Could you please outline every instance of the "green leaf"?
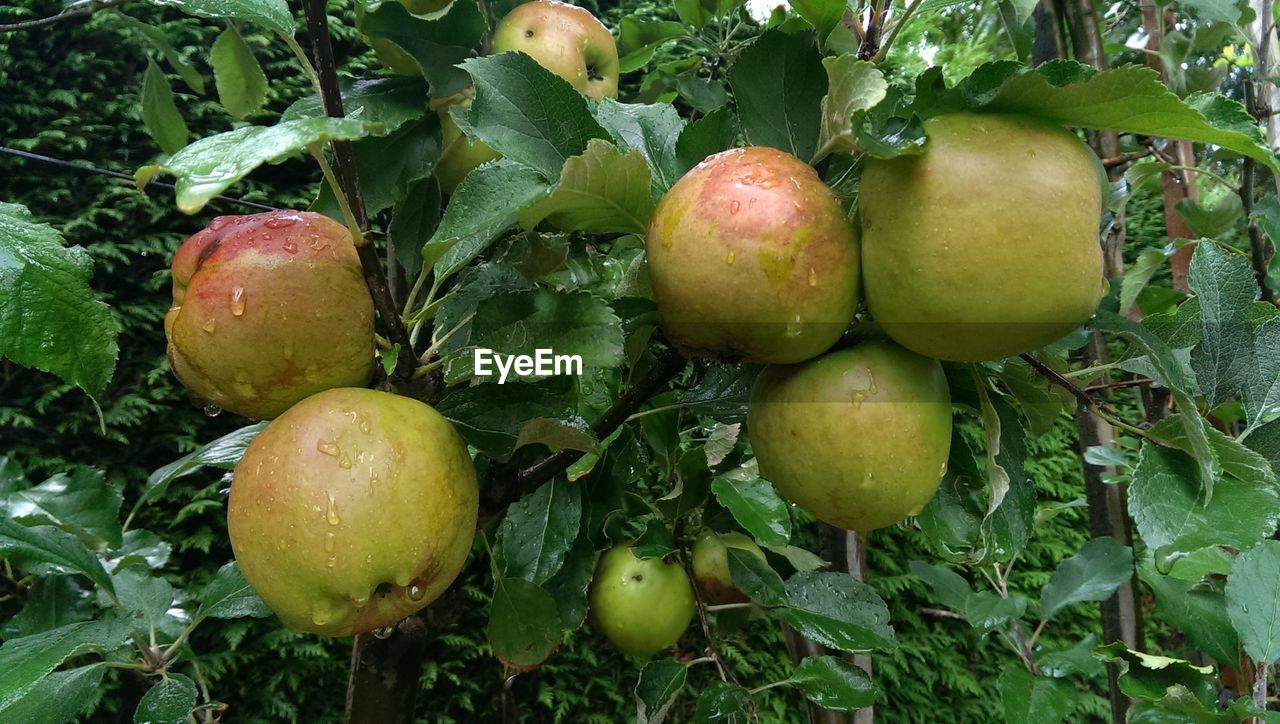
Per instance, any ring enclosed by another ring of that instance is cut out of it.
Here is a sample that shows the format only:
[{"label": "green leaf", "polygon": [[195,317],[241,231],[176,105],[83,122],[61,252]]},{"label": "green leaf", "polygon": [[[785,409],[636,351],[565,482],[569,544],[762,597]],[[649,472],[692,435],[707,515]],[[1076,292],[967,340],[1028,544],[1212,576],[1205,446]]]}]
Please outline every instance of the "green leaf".
[{"label": "green leaf", "polygon": [[1144,443],[1128,492],[1128,507],[1143,541],[1155,553],[1157,562],[1212,545],[1225,545],[1244,550],[1274,533],[1280,514],[1280,494],[1272,487],[1261,487],[1226,478],[1219,480],[1212,500],[1206,505],[1199,500],[1193,462],[1182,452]]},{"label": "green leaf", "polygon": [[135,512],[144,503],[163,494],[172,481],[191,474],[206,466],[210,466],[226,470],[232,470],[256,435],[266,427],[267,422],[260,422],[233,431],[207,444],[187,455],[154,471],[147,479],[144,492],[139,501],[135,506]]},{"label": "green leaf", "polygon": [[979,469],[975,455],[958,425],[953,429],[949,458],[944,476],[935,495],[916,518],[935,552],[950,561],[966,561],[972,557],[981,560],[985,555],[984,551],[975,550],[980,544],[979,538],[985,505],[985,497],[982,493],[984,479]]},{"label": "green leaf", "polygon": [[1249,319],[1250,308],[1257,292],[1257,287],[1248,261],[1212,242],[1205,241],[1197,244],[1190,265],[1188,283],[1200,299],[1202,339],[1192,350],[1191,360],[1197,381],[1211,408],[1239,394],[1253,366],[1252,332]]},{"label": "green leaf", "polygon": [[1158,573],[1153,564],[1148,561],[1138,568],[1141,579],[1151,590],[1155,598],[1155,611],[1161,621],[1182,631],[1194,646],[1221,664],[1236,666],[1239,660],[1239,640],[1228,616],[1225,595],[1221,590],[1200,585],[1198,581],[1191,583]]},{"label": "green leaf", "polygon": [[908,565],[911,572],[930,586],[938,603],[954,611],[961,612],[965,611],[967,601],[973,593],[971,586],[963,577],[949,568],[912,559]]},{"label": "green leaf", "polygon": [[451,198],[439,226],[422,251],[424,266],[434,266],[437,280],[443,280],[455,273],[482,252],[500,235],[515,223],[519,211],[547,193],[550,187],[535,170],[509,160],[503,159],[480,166],[465,177]]},{"label": "green leaf", "polygon": [[69,475],[56,475],[37,486],[13,493],[0,503],[0,509],[5,509],[10,517],[26,525],[49,524],[76,535],[88,545],[95,548],[105,545],[118,548],[123,540],[119,515],[123,495],[117,484],[109,482],[101,471],[79,467]]},{"label": "green leaf", "polygon": [[[355,79],[344,77],[339,79],[340,91],[346,118],[379,125],[387,133],[392,133],[405,124],[423,118],[423,98],[428,95],[428,87],[420,77],[396,76],[388,78],[365,78]],[[310,95],[300,99],[289,106],[281,116],[281,121],[290,121],[328,117],[318,96]]]},{"label": "green leaf", "polygon": [[1064,413],[1073,409],[1074,399],[1070,392],[1054,384],[1022,360],[1014,358],[1004,361],[996,375],[1013,396],[1026,419],[1029,431],[1034,438],[1048,434],[1062,418]]},{"label": "green leaf", "polygon": [[725,106],[729,103],[729,97],[722,80],[700,77],[694,72],[680,76],[676,81],[676,89],[678,94],[695,110],[703,114],[709,113]]},{"label": "green leaf", "polygon": [[547,591],[528,581],[516,578],[499,578],[496,582],[486,634],[494,654],[507,665],[524,670],[535,667],[547,658],[559,645],[561,638],[560,620],[555,601]]},{"label": "green leaf", "polygon": [[0,705],[0,719],[16,722],[40,722],[44,724],[59,724],[73,720],[101,698],[99,687],[107,666],[103,661],[67,670],[53,672],[40,679],[24,691],[20,697],[8,705]]},{"label": "green leaf", "polygon": [[258,618],[270,616],[272,612],[247,583],[236,561],[231,561],[221,567],[199,596],[199,606],[194,615],[194,619],[213,618],[228,619],[249,617]]},{"label": "green leaf", "polygon": [[749,144],[769,146],[785,151],[803,160],[813,157],[822,120],[821,100],[827,93],[827,81],[821,58],[810,34],[788,34],[772,29],[758,37],[738,58],[728,73],[745,136]]},{"label": "green leaf", "polygon": [[731,580],[736,588],[760,605],[770,607],[786,606],[786,588],[781,578],[768,563],[750,552],[732,547],[726,547],[726,556]]},{"label": "green leaf", "polygon": [[654,198],[659,198],[679,177],[682,171],[677,151],[677,142],[687,125],[672,105],[664,103],[648,105],[619,103],[611,99],[603,99],[596,108],[596,119],[611,135],[619,150],[624,151],[636,150],[645,158],[651,173],[651,187]]},{"label": "green leaf", "polygon": [[519,213],[521,226],[531,230],[543,219],[559,230],[602,233],[615,232],[644,234],[653,208],[650,187],[649,168],[643,155],[634,148],[624,153],[602,139],[590,139],[583,155],[571,157],[565,161],[558,182],[548,195],[534,202]]},{"label": "green leaf", "polygon": [[1064,608],[1079,602],[1104,600],[1133,575],[1133,550],[1108,536],[1101,536],[1090,540],[1074,555],[1062,561],[1042,590],[1040,602],[1042,619],[1049,619]]},{"label": "green leaf", "polygon": [[[496,460],[507,460],[519,446],[549,441],[547,424],[574,429],[580,439],[574,442],[575,449],[592,449],[594,442],[586,423],[564,396],[560,384],[480,384],[463,388],[445,398],[437,407],[438,411],[457,425],[465,440]],[[543,433],[541,440],[535,433]]]},{"label": "green leaf", "polygon": [[1234,628],[1239,633],[1241,645],[1251,660],[1268,667],[1280,657],[1280,541],[1266,540],[1255,547],[1240,554],[1227,581],[1225,592],[1227,613]]},{"label": "green leaf", "polygon": [[1148,249],[1140,252],[1134,264],[1126,271],[1121,283],[1119,314],[1126,314],[1131,310],[1140,293],[1167,258],[1165,252],[1160,249]]},{"label": "green leaf", "polygon": [[1064,678],[1079,674],[1091,678],[1102,673],[1105,667],[1092,654],[1092,650],[1097,644],[1097,637],[1091,633],[1075,644],[1065,648],[1051,650],[1039,649],[1034,655],[1040,675],[1055,678]]},{"label": "green leaf", "polygon": [[679,174],[683,174],[711,155],[733,147],[736,142],[739,131],[737,117],[727,108],[720,108],[687,125],[680,134],[676,145],[677,157],[679,164]]},{"label": "green leaf", "polygon": [[187,677],[180,674],[169,673],[149,689],[139,702],[134,717],[135,724],[184,724],[197,703],[197,686]]},{"label": "green leaf", "polygon": [[[587,612],[587,593],[595,569],[596,553],[589,532],[580,524],[578,536],[559,571],[543,586],[553,596],[560,614],[561,626],[564,631],[571,632],[576,631],[585,619]],[[582,524],[590,522],[585,509]]]},{"label": "green leaf", "polygon": [[688,411],[727,423],[740,422],[746,419],[748,399],[752,385],[761,368],[755,365],[708,364],[697,382],[684,393],[680,400],[680,406]]},{"label": "green leaf", "polygon": [[[1195,415],[1202,425],[1214,457],[1221,467],[1222,472],[1254,487],[1273,487],[1278,484],[1270,464],[1261,454],[1250,449],[1232,437],[1216,429],[1206,420]],[[1182,417],[1187,413],[1176,413],[1157,423],[1148,430],[1151,437],[1169,446],[1177,448],[1189,455],[1193,454],[1190,440],[1186,435]]]},{"label": "green leaf", "polygon": [[542,288],[496,295],[478,303],[472,326],[470,344],[475,347],[488,348],[503,355],[533,355],[537,349],[551,349],[558,355],[579,355],[585,367],[611,367],[619,365],[623,358],[623,334],[618,319],[606,301],[587,292],[559,292]]},{"label": "green leaf", "polygon": [[386,44],[407,54],[430,84],[432,97],[443,98],[463,91],[469,83],[468,74],[456,65],[473,55],[472,48],[478,45],[488,28],[483,14],[475,0],[454,0],[442,17],[430,19],[410,14],[403,4],[398,2],[384,2],[373,12],[365,12],[360,23],[360,30],[375,46]]},{"label": "green leaf", "polygon": [[190,133],[184,120],[176,105],[173,92],[165,75],[155,63],[148,58],[148,67],[144,74],[141,95],[141,117],[146,130],[165,153],[172,154],[185,146]]},{"label": "green leaf", "polygon": [[843,573],[825,572],[799,572],[786,581],[787,606],[779,610],[777,615],[806,637],[822,645],[850,652],[865,651],[873,649],[890,650],[897,646],[889,620],[888,610],[882,599],[868,586]]},{"label": "green leaf", "polygon": [[70,658],[90,653],[103,653],[113,651],[126,642],[130,628],[128,622],[117,618],[71,624],[30,636],[6,640],[0,648],[0,715],[4,715],[9,708],[19,704],[32,688],[64,661]]},{"label": "green leaf", "polygon": [[1230,230],[1243,215],[1243,204],[1237,193],[1229,193],[1212,203],[1201,203],[1187,198],[1179,200],[1175,206],[1176,212],[1186,223],[1193,235],[1200,238],[1211,239],[1218,237]]},{"label": "green leaf", "polygon": [[639,69],[648,64],[656,51],[661,45],[688,34],[684,26],[680,23],[672,21],[645,21],[629,15],[621,18],[618,25],[618,47],[620,72],[625,74]]},{"label": "green leaf", "polygon": [[857,122],[857,114],[873,107],[885,98],[888,84],[880,70],[872,63],[858,59],[853,53],[823,59],[822,64],[828,76],[828,92],[821,102],[821,122],[817,159],[833,152],[850,152],[855,150],[854,126]]},{"label": "green leaf", "polygon": [[998,680],[1005,721],[1012,722],[1058,722],[1064,720],[1075,707],[1077,696],[1073,687],[1062,679],[1040,677],[1031,673],[1020,663],[1007,664]]},{"label": "green leaf", "polygon": [[522,53],[509,52],[465,61],[461,66],[472,76],[476,89],[476,98],[460,126],[506,157],[536,169],[546,180],[558,179],[566,161],[585,152],[590,138],[608,139],[608,135],[588,110],[586,98],[561,79]]},{"label": "green leaf", "polygon": [[35,578],[27,590],[26,600],[19,612],[3,624],[0,633],[5,639],[22,637],[57,628],[89,618],[91,612],[85,597],[85,591],[77,584],[72,576],[51,575]]},{"label": "green leaf", "polygon": [[[419,180],[430,177],[441,152],[437,123],[433,116],[408,122],[386,136],[364,138],[351,145],[359,180],[359,185],[367,214],[371,217],[390,207],[409,192],[409,187]],[[341,221],[342,213],[330,185],[322,184],[311,210]]]},{"label": "green leaf", "polygon": [[678,550],[674,536],[668,525],[660,517],[651,517],[646,521],[644,530],[641,534],[630,546],[631,551],[638,559],[663,558],[670,555]]},{"label": "green leaf", "polygon": [[235,119],[242,119],[261,108],[266,98],[267,80],[252,51],[233,24],[222,32],[212,45],[211,58],[220,102]]},{"label": "green leaf", "polygon": [[830,711],[845,712],[855,711],[872,705],[878,693],[878,687],[862,669],[854,664],[834,656],[814,656],[803,659],[790,678],[809,700]]},{"label": "green leaf", "polygon": [[538,585],[545,583],[559,571],[578,535],[582,509],[581,487],[558,476],[541,486],[530,495],[509,507],[497,532],[496,548],[494,552],[497,564],[504,577],[524,579]]},{"label": "green leaf", "polygon": [[711,489],[719,502],[730,511],[739,524],[758,540],[767,545],[781,546],[790,542],[791,530],[790,513],[786,503],[780,498],[770,483],[760,479],[738,482],[719,477],[711,483]]},{"label": "green leaf", "polygon": [[92,272],[92,260],[80,246],[66,247],[60,234],[50,226],[34,222],[28,210],[22,206],[0,202],[0,355],[18,364],[49,372],[93,395],[101,394],[112,376],[118,355],[117,328],[106,305],[99,301],[89,282]]},{"label": "green leaf", "polygon": [[1249,425],[1248,432],[1251,433],[1260,426],[1280,415],[1280,314],[1259,323],[1253,333],[1254,337],[1253,363],[1247,371],[1243,400]]},{"label": "green leaf", "polygon": [[790,7],[815,29],[820,40],[825,39],[840,22],[847,8],[845,0],[791,0]]},{"label": "green leaf", "polygon": [[287,4],[286,0],[150,0],[155,4],[176,7],[187,14],[202,18],[217,19],[236,19],[256,24],[282,35],[293,36],[294,21]]},{"label": "green leaf", "polygon": [[177,595],[176,589],[164,579],[136,566],[118,569],[112,574],[120,608],[136,622],[135,632],[144,633],[151,629],[159,629],[165,622]]},{"label": "green leaf", "polygon": [[647,663],[641,671],[634,693],[637,706],[637,724],[662,724],[683,687],[687,678],[687,666],[672,659],[662,659]]},{"label": "green leaf", "polygon": [[969,594],[962,610],[970,624],[984,633],[1004,626],[1011,621],[1020,618],[1026,610],[1027,598],[1019,594],[1003,597],[989,591],[979,591]]},{"label": "green leaf", "polygon": [[308,147],[329,140],[355,140],[371,133],[377,128],[356,119],[317,118],[281,122],[272,127],[249,126],[203,138],[176,152],[163,163],[140,168],[134,175],[140,188],[162,172],[176,177],[176,196],[178,209],[186,213],[196,213],[210,200],[265,163],[279,163]]},{"label": "green leaf", "polygon": [[77,538],[55,527],[46,525],[27,527],[6,518],[0,518],[0,557],[11,558],[18,566],[51,566],[57,571],[83,574],[114,597],[115,592],[111,579],[96,556]]},{"label": "green leaf", "polygon": [[192,90],[199,94],[203,94],[205,90],[204,79],[194,65],[182,58],[169,41],[164,30],[158,27],[145,23],[131,16],[121,13],[112,13],[111,17],[121,19],[145,38],[161,53],[172,70],[183,79],[184,83]]},{"label": "green leaf", "polygon": [[723,681],[715,681],[701,691],[697,700],[694,717],[694,721],[700,724],[715,722],[726,724],[747,724],[750,720],[745,709],[751,700],[749,692],[739,686]]},{"label": "green leaf", "polygon": [[1196,666],[1184,660],[1129,650],[1121,641],[1094,649],[1095,655],[1105,661],[1117,663],[1120,667],[1119,686],[1124,693],[1133,698],[1150,701],[1162,700],[1172,687],[1181,687],[1205,703],[1212,703],[1215,698],[1214,690],[1207,676],[1213,673],[1213,666]]},{"label": "green leaf", "polygon": [[[988,549],[985,553],[997,560],[1009,560],[1024,548],[1034,529],[1036,490],[1024,463],[1027,453],[1025,432],[1018,415],[1012,406],[998,396],[990,399],[997,425],[986,427],[988,435],[998,435],[998,444],[989,438],[987,444],[989,485],[986,510],[980,526]],[[1000,484],[1007,486],[1002,496],[996,496],[996,486]],[[991,473],[993,464],[1000,471],[993,477]]]}]

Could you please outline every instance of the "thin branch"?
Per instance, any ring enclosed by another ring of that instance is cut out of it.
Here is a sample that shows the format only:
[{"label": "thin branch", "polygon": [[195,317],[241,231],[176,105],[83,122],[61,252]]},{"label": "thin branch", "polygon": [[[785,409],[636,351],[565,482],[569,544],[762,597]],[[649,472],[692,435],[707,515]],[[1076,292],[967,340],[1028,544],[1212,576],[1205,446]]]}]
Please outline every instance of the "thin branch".
[{"label": "thin branch", "polygon": [[[402,381],[410,380],[418,362],[411,345],[408,332],[392,298],[376,251],[371,244],[365,243],[357,246],[363,274],[377,310],[389,332],[388,338],[399,347],[395,376]],[[314,68],[319,81],[321,102],[327,116],[340,118],[345,116],[328,25],[325,0],[305,0],[304,6],[314,62]],[[334,173],[360,230],[367,230],[369,224],[359,185],[358,176],[350,143],[346,141],[332,140],[331,145],[334,161]]]},{"label": "thin branch", "polygon": [[1144,430],[1121,419],[1103,403],[1095,399],[1085,390],[1079,387],[1030,353],[1025,353],[1019,356],[1048,380],[1070,392],[1088,411],[1106,421],[1113,426],[1124,430],[1139,437],[1148,438],[1148,433]]},{"label": "thin branch", "polygon": [[1257,283],[1260,289],[1262,301],[1274,303],[1276,298],[1268,283],[1268,272],[1269,262],[1267,244],[1258,225],[1253,219],[1254,199],[1254,177],[1256,162],[1251,158],[1246,157],[1243,162],[1242,173],[1242,182],[1239,192],[1251,247],[1251,263]]},{"label": "thin branch", "polygon": [[1100,162],[1104,168],[1108,169],[1127,164],[1145,157],[1151,155],[1151,150],[1146,150],[1122,154],[1113,157],[1101,159]]},{"label": "thin branch", "polygon": [[919,609],[919,614],[940,618],[964,621],[968,619],[963,615],[949,610],[927,607]]},{"label": "thin branch", "polygon": [[1085,393],[1100,390],[1122,388],[1137,386],[1143,386],[1151,384],[1155,381],[1148,378],[1136,378],[1134,379],[1124,380],[1093,385],[1084,388]]},{"label": "thin branch", "polygon": [[127,0],[90,0],[92,1],[80,7],[55,15],[28,21],[24,21],[12,24],[0,24],[0,33],[5,33],[35,29],[71,19],[84,18],[100,10],[122,5]]},{"label": "thin branch", "polygon": [[741,685],[731,668],[724,659],[712,635],[706,612],[706,605],[689,562],[682,560],[681,565],[687,577],[695,597],[695,607],[702,631],[707,643],[707,651],[715,662],[722,679],[739,686]]}]

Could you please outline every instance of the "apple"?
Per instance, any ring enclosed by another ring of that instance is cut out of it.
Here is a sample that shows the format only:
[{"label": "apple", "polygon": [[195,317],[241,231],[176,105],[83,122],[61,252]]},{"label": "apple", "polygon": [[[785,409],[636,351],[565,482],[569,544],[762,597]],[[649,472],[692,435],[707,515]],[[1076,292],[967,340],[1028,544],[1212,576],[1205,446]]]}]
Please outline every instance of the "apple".
[{"label": "apple", "polygon": [[639,559],[628,545],[617,545],[603,554],[596,568],[589,595],[591,620],[620,651],[629,656],[643,659],[675,644],[693,618],[695,603],[692,587],[684,570],[678,563],[668,563],[659,558]]},{"label": "apple", "polygon": [[748,410],[749,436],[762,476],[773,483],[779,492],[818,519],[843,529],[864,532],[890,525],[919,512],[933,496],[945,472],[950,446],[952,420],[948,385],[940,364],[886,340],[865,342],[798,365],[768,367],[759,375],[750,395]]},{"label": "apple", "polygon": [[1092,316],[1104,291],[1099,227],[1104,198],[1098,161],[1086,144],[1059,126],[1020,116],[958,113],[931,118],[923,125],[928,138],[923,154],[886,160],[868,159],[860,186],[863,276],[869,310],[886,334],[909,349],[935,358],[959,361],[994,360],[1038,349],[1075,329]]},{"label": "apple", "polygon": [[434,601],[451,583],[466,562],[476,527],[478,492],[475,472],[465,444],[449,422],[425,403],[391,393],[355,388],[341,388],[324,391],[293,406],[254,438],[234,471],[228,510],[228,527],[233,551],[247,581],[290,630],[345,637],[391,625]]},{"label": "apple", "polygon": [[[468,138],[454,121],[448,111],[449,105],[438,110],[441,124],[442,138],[442,150],[435,167],[435,171],[441,188],[446,194],[452,194],[465,177],[474,169],[484,163],[501,158],[500,154],[482,141]],[[472,101],[468,99],[457,104],[468,108]]]},{"label": "apple", "polygon": [[608,29],[587,9],[554,0],[535,0],[518,6],[504,16],[495,29],[492,48],[495,53],[510,51],[524,52],[545,68],[564,79],[579,92],[596,99],[616,97],[618,92],[619,58],[614,38]]},{"label": "apple", "polygon": [[832,347],[853,320],[858,299],[859,279],[858,244],[855,231],[835,197],[810,166],[790,154],[766,146],[725,151],[707,158],[676,182],[658,204],[647,228],[646,245],[649,272],[662,326],[668,339],[686,355],[720,358],[742,357],[760,363],[796,363],[813,357]]},{"label": "apple", "polygon": [[709,531],[698,538],[692,550],[692,567],[695,580],[703,601],[710,605],[749,602],[749,598],[734,585],[730,573],[727,556],[727,548],[742,549],[765,561],[764,553],[750,537],[738,532],[719,534]]},{"label": "apple", "polygon": [[306,397],[329,388],[366,385],[375,370],[373,305],[352,239],[346,227],[320,214],[296,211],[275,211],[252,215],[218,217],[179,247],[172,264],[172,305],[165,317],[168,356],[172,369],[196,400],[254,419],[271,419]]}]

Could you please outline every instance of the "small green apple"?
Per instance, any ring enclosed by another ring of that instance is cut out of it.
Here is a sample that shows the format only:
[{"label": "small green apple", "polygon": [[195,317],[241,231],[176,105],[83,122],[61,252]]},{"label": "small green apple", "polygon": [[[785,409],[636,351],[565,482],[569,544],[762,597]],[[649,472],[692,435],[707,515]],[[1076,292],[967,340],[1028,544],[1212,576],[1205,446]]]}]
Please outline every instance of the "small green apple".
[{"label": "small green apple", "polygon": [[526,53],[545,68],[564,79],[578,91],[596,99],[616,97],[618,91],[619,59],[615,41],[609,30],[586,9],[555,0],[535,0],[516,7],[501,19],[494,33],[493,52],[517,51]]},{"label": "small green apple", "polygon": [[164,322],[171,367],[195,399],[253,419],[271,419],[306,397],[329,388],[365,385],[375,371],[373,305],[352,239],[346,227],[320,214],[296,211],[275,211],[252,215],[218,217],[179,247],[172,264],[172,303]]},{"label": "small green apple", "polygon": [[864,532],[890,525],[918,512],[933,496],[945,472],[951,440],[952,417],[948,384],[940,364],[886,340],[866,342],[830,353],[798,365],[767,367],[758,377],[750,396],[748,411],[749,436],[762,476],[774,484],[779,492],[818,519],[843,529]]},{"label": "small green apple", "polygon": [[666,563],[661,558],[640,559],[625,545],[617,545],[603,554],[596,568],[590,591],[591,622],[623,653],[636,658],[647,658],[659,651],[675,644],[693,618],[695,601],[691,585],[683,568],[677,563]]},{"label": "small green apple", "polygon": [[733,548],[746,551],[764,561],[764,553],[750,537],[738,532],[719,534],[708,531],[696,541],[692,551],[692,566],[695,580],[703,601],[710,605],[748,602],[750,599],[733,584],[727,558],[727,548]]},{"label": "small green apple", "polygon": [[467,560],[477,521],[478,492],[475,471],[464,442],[449,422],[429,406],[404,396],[365,389],[345,388],[325,391],[298,403],[268,425],[251,443],[235,469],[228,506],[228,528],[233,552],[248,582],[289,629],[332,636],[347,636],[392,625],[435,600],[452,582]]},{"label": "small green apple", "polygon": [[706,159],[676,182],[660,201],[650,221],[646,236],[648,267],[662,327],[668,339],[687,355],[726,358],[742,357],[755,362],[774,364],[795,363],[814,357],[834,345],[855,317],[859,285],[858,244],[854,229],[833,194],[808,164],[785,152],[766,147],[727,150]]}]

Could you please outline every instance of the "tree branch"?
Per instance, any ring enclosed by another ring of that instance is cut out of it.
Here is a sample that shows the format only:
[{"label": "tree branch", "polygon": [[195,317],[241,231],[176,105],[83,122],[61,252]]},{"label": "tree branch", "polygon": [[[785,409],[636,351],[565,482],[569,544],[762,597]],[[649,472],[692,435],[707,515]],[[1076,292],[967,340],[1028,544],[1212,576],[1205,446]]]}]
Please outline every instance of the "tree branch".
[{"label": "tree branch", "polygon": [[[419,363],[410,344],[408,332],[392,298],[376,251],[370,243],[357,245],[363,275],[379,315],[388,329],[390,341],[399,346],[395,375],[401,382],[408,381]],[[326,115],[340,118],[345,116],[328,25],[325,0],[305,0],[304,6],[314,65],[319,81],[321,100]],[[346,141],[332,140],[331,144],[334,170],[343,193],[361,230],[365,231],[369,226],[350,143]]]},{"label": "tree branch", "polygon": [[1119,417],[1104,403],[1094,398],[1085,390],[1076,385],[1030,353],[1025,353],[1019,356],[1029,364],[1039,373],[1053,383],[1067,390],[1091,413],[1114,426],[1141,437],[1147,437],[1146,431],[1125,421]]},{"label": "tree branch", "polygon": [[55,15],[28,21],[24,21],[12,24],[0,24],[0,33],[4,33],[35,29],[57,23],[66,20],[86,17],[100,10],[122,5],[127,0],[90,0],[92,1],[80,7]]}]

